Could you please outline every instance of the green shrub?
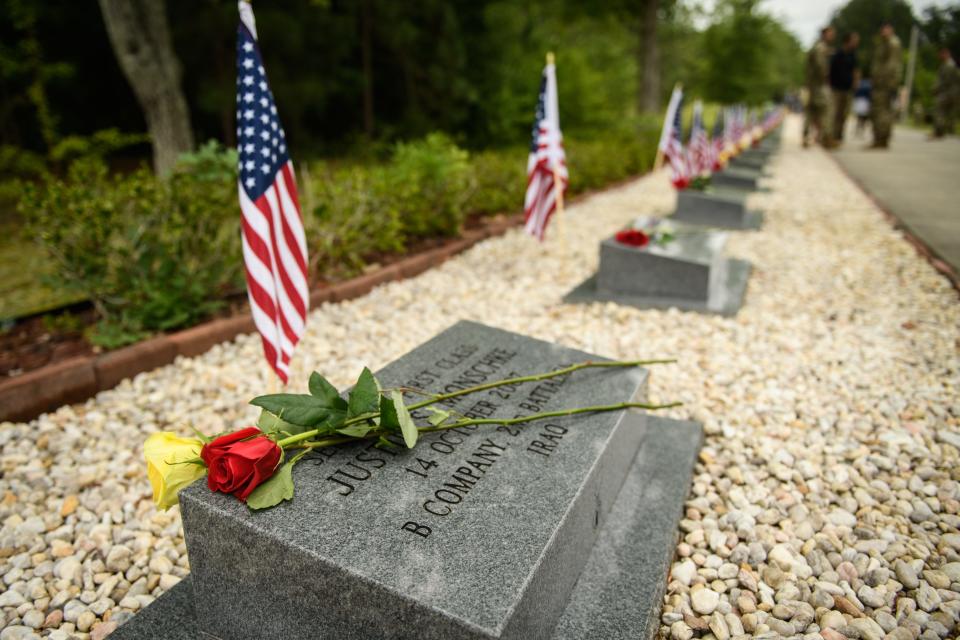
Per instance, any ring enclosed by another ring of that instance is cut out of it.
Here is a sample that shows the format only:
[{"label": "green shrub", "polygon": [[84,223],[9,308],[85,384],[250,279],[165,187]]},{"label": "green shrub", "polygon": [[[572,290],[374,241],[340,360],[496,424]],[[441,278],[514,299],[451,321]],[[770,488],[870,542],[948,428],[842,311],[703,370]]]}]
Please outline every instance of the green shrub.
[{"label": "green shrub", "polygon": [[469,161],[467,152],[459,148],[443,133],[432,133],[422,140],[406,143],[398,143],[385,173],[387,193],[383,194],[386,206],[400,219],[405,237],[417,237],[441,235],[450,236],[458,234],[466,216],[465,204],[472,186]]},{"label": "green shrub", "polygon": [[112,153],[132,146],[149,142],[149,136],[142,133],[126,133],[114,128],[110,128],[97,131],[88,136],[70,135],[59,140],[49,151],[49,160],[58,166],[67,166],[71,163],[80,159],[87,158],[105,159]]},{"label": "green shrub", "polygon": [[467,202],[466,208],[470,213],[491,214],[506,212],[514,212],[522,209],[526,185],[526,177],[527,149],[518,147],[509,149],[489,150],[476,153],[471,156],[471,166],[476,185]]},{"label": "green shrub", "polygon": [[466,206],[472,187],[468,155],[443,134],[435,133],[421,140],[396,145],[391,159],[386,164],[337,166],[315,163],[311,190],[317,202],[314,212],[305,214],[312,265],[323,275],[340,277],[360,271],[372,254],[400,252],[410,240],[441,235],[449,236],[458,234],[466,216]]},{"label": "green shrub", "polygon": [[572,194],[605,187],[612,183],[649,170],[655,159],[659,133],[659,123],[652,119],[646,118],[635,122],[626,122],[619,128],[591,136],[582,134],[566,141],[567,161],[570,174],[570,190]]},{"label": "green shrub", "polygon": [[221,306],[224,293],[237,286],[241,268],[236,191],[236,154],[211,143],[196,153],[184,157],[168,180],[160,180],[145,168],[122,176],[110,176],[103,161],[93,156],[73,162],[64,179],[49,177],[43,183],[25,185],[19,206],[30,234],[40,242],[57,266],[56,284],[88,296],[101,318],[91,340],[109,348],[135,341],[154,331],[173,329],[195,323]]},{"label": "green shrub", "polygon": [[313,212],[304,212],[312,269],[328,276],[340,277],[357,272],[365,266],[365,259],[375,252],[397,252],[403,249],[403,228],[398,211],[386,202],[387,186],[384,168],[353,166],[336,168],[315,163],[314,196],[318,203]]}]

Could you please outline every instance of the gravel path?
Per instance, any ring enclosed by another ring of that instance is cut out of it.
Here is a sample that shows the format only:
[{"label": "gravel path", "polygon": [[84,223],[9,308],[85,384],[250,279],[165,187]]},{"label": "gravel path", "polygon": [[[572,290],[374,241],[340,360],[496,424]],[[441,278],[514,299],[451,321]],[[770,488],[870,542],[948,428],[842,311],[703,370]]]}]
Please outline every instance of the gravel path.
[{"label": "gravel path", "polygon": [[[362,299],[316,309],[294,363],[294,381],[317,368],[338,384],[351,383],[363,365],[380,367],[463,317],[613,357],[677,356],[680,364],[654,370],[653,398],[687,403],[674,414],[704,420],[708,434],[686,511],[662,617],[662,636],[676,638],[778,637],[931,639],[955,634],[960,613],[960,309],[956,294],[883,219],[879,211],[837,169],[825,153],[798,149],[798,120],[788,120],[784,151],[775,159],[771,193],[752,196],[768,213],[764,231],[733,236],[728,252],[755,263],[747,303],[736,319],[624,308],[615,305],[563,306],[558,300],[596,268],[597,242],[635,215],[668,213],[674,204],[670,186],[660,173],[572,206],[565,223],[568,253],[559,241],[540,246],[517,231],[485,242],[419,278],[380,287]],[[188,421],[207,432],[245,425],[257,414],[245,401],[266,387],[258,338],[249,336],[136,378],[81,405],[66,407],[27,424],[0,424],[0,573],[6,590],[0,597],[0,638],[101,638],[189,571],[178,511],[156,512],[141,460],[142,440],[156,429],[186,430]]]}]

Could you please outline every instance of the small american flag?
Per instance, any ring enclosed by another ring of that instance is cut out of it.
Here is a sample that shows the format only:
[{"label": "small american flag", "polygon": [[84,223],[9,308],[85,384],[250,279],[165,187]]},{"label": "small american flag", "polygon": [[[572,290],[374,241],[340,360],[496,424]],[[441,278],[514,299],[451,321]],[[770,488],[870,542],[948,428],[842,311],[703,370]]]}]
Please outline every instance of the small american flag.
[{"label": "small american flag", "polygon": [[717,172],[723,169],[724,164],[723,153],[726,145],[726,141],[724,133],[725,128],[723,120],[722,112],[718,112],[712,131],[711,142],[711,157],[712,171]]},{"label": "small american flag", "polygon": [[261,336],[265,355],[269,365],[285,385],[288,379],[290,361],[295,347],[305,330],[309,300],[306,242],[293,168],[257,43],[255,21],[250,3],[241,0],[237,45],[237,107],[239,167],[238,189],[242,218],[242,245],[250,305],[255,325]]},{"label": "small american flag", "polygon": [[559,198],[567,191],[568,175],[559,121],[558,98],[555,65],[549,61],[543,71],[532,133],[532,137],[527,169],[527,185],[524,207],[526,232],[543,241],[546,228],[557,206],[558,198],[556,180],[561,181]]},{"label": "small american flag", "polygon": [[765,135],[777,127],[781,122],[783,115],[783,107],[774,107],[767,111],[763,121],[762,128]]},{"label": "small american flag", "polygon": [[696,175],[705,175],[710,173],[712,166],[711,146],[707,137],[707,133],[703,123],[703,106],[700,100],[694,101],[689,148],[689,156],[692,172]]},{"label": "small american flag", "polygon": [[670,163],[672,170],[672,183],[678,189],[684,189],[689,185],[691,176],[690,164],[682,144],[682,121],[681,123],[683,97],[681,88],[677,86],[673,90],[666,114],[659,144],[659,149]]}]

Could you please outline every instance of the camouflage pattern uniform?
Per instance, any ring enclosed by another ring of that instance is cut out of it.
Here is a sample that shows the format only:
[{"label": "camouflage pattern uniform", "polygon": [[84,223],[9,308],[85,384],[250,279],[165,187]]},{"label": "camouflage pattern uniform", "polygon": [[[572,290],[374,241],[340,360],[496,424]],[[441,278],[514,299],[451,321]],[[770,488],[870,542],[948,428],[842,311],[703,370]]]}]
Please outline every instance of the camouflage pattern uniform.
[{"label": "camouflage pattern uniform", "polygon": [[829,133],[824,124],[830,121],[829,114],[830,92],[828,84],[829,70],[829,62],[831,54],[830,46],[821,38],[814,45],[807,54],[806,65],[806,86],[808,93],[808,99],[804,124],[803,137],[805,144],[809,142],[811,128],[816,130],[822,142],[829,142]]},{"label": "camouflage pattern uniform", "polygon": [[939,68],[935,92],[936,103],[935,108],[934,135],[938,137],[953,133],[955,129],[955,118],[960,105],[960,71],[952,58],[947,58]]},{"label": "camouflage pattern uniform", "polygon": [[876,38],[871,65],[872,99],[872,123],[875,147],[888,147],[894,120],[893,102],[902,77],[902,47],[898,37],[894,34],[888,38],[881,35]]}]

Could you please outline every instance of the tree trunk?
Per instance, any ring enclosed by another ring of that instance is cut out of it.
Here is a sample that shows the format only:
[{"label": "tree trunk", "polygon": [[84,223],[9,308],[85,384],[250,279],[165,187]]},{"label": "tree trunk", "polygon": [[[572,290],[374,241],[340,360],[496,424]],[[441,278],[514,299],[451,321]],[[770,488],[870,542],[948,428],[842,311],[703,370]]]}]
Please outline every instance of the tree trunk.
[{"label": "tree trunk", "polygon": [[640,112],[658,112],[660,108],[660,59],[657,38],[657,17],[659,5],[659,0],[641,0],[640,27],[640,39],[638,51],[639,90],[638,105]]},{"label": "tree trunk", "polygon": [[373,83],[372,52],[372,20],[373,22],[371,0],[363,0],[361,7],[361,51],[363,75],[363,116],[364,132],[368,139],[372,139],[374,132],[374,106]]},{"label": "tree trunk", "polygon": [[181,88],[179,63],[173,50],[166,13],[165,0],[98,0],[115,55],[143,110],[153,147],[155,172],[160,175],[167,173],[174,165],[179,155],[193,149],[193,139],[186,102]]}]

